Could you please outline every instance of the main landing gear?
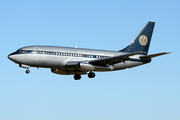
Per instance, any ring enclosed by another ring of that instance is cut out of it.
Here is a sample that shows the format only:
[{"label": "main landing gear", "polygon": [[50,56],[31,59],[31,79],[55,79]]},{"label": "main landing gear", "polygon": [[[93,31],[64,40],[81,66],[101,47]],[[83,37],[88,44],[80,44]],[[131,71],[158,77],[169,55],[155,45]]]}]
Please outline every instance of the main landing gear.
[{"label": "main landing gear", "polygon": [[[81,79],[81,75],[79,74],[75,74],[74,77],[75,80],[80,80]],[[89,78],[94,78],[95,77],[95,73],[94,72],[90,72],[88,75]]]},{"label": "main landing gear", "polygon": [[95,73],[94,72],[90,72],[88,75],[89,78],[94,78],[95,77]]},{"label": "main landing gear", "polygon": [[80,80],[81,79],[81,75],[79,74],[75,74],[74,77],[75,80]]}]

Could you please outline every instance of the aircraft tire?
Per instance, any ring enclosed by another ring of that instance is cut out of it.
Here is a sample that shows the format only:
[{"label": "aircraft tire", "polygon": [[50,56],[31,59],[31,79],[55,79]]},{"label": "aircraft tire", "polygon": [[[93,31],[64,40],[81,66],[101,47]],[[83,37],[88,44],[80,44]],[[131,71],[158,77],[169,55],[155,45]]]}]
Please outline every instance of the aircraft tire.
[{"label": "aircraft tire", "polygon": [[28,74],[30,73],[30,70],[27,70],[25,71],[27,75]]},{"label": "aircraft tire", "polygon": [[81,79],[81,75],[80,74],[76,74],[75,76],[74,74],[74,79],[76,80],[80,80]]},{"label": "aircraft tire", "polygon": [[89,78],[94,78],[95,77],[95,73],[94,72],[90,72],[88,75]]}]

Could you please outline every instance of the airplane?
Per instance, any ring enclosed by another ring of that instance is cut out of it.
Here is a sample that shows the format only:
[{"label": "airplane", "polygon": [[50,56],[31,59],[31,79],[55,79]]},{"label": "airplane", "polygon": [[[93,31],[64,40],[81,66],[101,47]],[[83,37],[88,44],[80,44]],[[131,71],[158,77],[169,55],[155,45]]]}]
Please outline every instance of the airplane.
[{"label": "airplane", "polygon": [[74,79],[76,80],[80,80],[82,75],[88,74],[88,78],[92,78],[96,77],[94,72],[101,72],[114,71],[119,70],[126,69],[150,63],[152,58],[162,55],[171,53],[169,52],[165,52],[154,54],[148,55],[148,52],[154,27],[155,26],[155,22],[148,22],[136,37],[131,43],[131,44],[124,48],[124,49],[117,51],[102,50],[90,49],[77,48],[77,46],[74,48],[70,47],[50,46],[31,46],[23,47],[12,53],[8,55],[8,58],[19,65],[19,67],[26,68],[26,74],[30,73],[29,67],[46,68],[50,68],[52,73],[64,75],[74,75]]}]

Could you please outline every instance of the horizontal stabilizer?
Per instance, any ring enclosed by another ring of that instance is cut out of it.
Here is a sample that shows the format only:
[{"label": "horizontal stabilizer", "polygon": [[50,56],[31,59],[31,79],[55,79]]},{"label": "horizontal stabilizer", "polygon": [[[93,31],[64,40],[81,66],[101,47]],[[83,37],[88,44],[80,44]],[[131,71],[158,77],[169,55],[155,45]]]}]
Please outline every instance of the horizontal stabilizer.
[{"label": "horizontal stabilizer", "polygon": [[149,55],[139,57],[141,58],[151,58],[156,57],[162,55],[168,54],[172,52],[164,52],[162,53],[153,54]]}]

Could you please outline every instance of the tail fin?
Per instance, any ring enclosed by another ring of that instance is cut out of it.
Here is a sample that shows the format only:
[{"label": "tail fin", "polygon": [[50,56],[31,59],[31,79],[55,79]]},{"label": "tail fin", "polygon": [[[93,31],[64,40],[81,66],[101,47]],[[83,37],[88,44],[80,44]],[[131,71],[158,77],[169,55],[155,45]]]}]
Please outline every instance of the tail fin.
[{"label": "tail fin", "polygon": [[141,31],[131,43],[130,45],[129,45],[125,48],[119,51],[124,52],[138,52],[136,51],[140,52],[144,52],[144,55],[147,55],[149,47],[151,40],[151,38],[152,36],[155,23],[156,22],[148,22]]}]

